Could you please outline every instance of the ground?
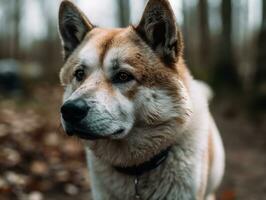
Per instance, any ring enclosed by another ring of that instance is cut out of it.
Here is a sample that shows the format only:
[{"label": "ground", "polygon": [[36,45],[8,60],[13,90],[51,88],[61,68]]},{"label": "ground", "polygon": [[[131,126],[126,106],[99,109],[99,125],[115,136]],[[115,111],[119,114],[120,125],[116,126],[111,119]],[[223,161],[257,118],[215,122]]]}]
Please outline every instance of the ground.
[{"label": "ground", "polygon": [[[13,98],[2,98],[0,102],[0,200],[15,199],[22,200],[26,199],[33,200],[58,200],[65,199],[88,200],[90,193],[89,180],[86,165],[84,152],[82,146],[82,142],[76,139],[67,137],[61,128],[59,114],[62,91],[60,87],[45,85],[29,88],[26,96]],[[244,111],[238,102],[242,99],[227,99],[218,97],[214,101],[211,108],[220,130],[224,141],[226,152],[226,172],[224,180],[218,194],[218,199],[223,200],[260,200],[266,197],[266,122],[265,118]]]}]

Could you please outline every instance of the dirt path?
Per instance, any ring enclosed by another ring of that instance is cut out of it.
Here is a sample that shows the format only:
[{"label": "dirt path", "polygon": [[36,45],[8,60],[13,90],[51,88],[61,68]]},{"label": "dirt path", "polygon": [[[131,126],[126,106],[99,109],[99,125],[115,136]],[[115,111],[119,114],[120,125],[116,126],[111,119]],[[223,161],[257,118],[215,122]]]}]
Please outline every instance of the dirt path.
[{"label": "dirt path", "polygon": [[218,105],[214,111],[216,120],[219,128],[222,134],[226,151],[226,172],[223,184],[220,190],[220,199],[231,200],[237,199],[242,200],[261,200],[266,198],[266,119],[260,118],[260,120],[254,120],[255,117],[235,111],[232,112],[225,109],[231,110],[235,108],[223,108]]}]

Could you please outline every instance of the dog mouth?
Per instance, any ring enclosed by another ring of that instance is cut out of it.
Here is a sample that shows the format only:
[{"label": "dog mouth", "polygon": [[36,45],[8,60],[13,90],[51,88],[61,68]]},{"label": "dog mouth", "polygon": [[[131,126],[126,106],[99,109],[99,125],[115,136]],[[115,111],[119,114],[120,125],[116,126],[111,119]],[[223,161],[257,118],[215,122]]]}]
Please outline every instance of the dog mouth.
[{"label": "dog mouth", "polygon": [[78,130],[73,129],[73,130],[70,131],[70,130],[65,131],[67,132],[67,135],[71,136],[75,136],[81,139],[87,140],[91,140],[104,139],[104,137],[100,135],[97,135],[89,133],[84,131]]},{"label": "dog mouth", "polygon": [[81,139],[86,140],[91,140],[108,139],[120,139],[123,134],[125,133],[125,129],[124,128],[120,128],[114,131],[115,132],[107,133],[94,133],[93,131],[89,130],[87,130],[83,128],[72,127],[71,125],[67,125],[65,129],[65,132],[70,136],[75,136]]}]

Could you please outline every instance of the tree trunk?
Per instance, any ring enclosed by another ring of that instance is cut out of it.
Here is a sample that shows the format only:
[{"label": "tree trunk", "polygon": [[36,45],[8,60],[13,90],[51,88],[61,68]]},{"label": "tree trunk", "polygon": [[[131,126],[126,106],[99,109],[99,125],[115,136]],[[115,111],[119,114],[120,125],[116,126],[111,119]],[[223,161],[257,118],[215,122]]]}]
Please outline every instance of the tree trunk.
[{"label": "tree trunk", "polygon": [[200,24],[199,22],[200,28],[199,26],[200,36],[200,49],[201,63],[201,67],[204,67],[206,71],[207,66],[208,67],[209,67],[209,63],[210,43],[210,36],[208,20],[208,4],[207,0],[199,0],[199,16]]},{"label": "tree trunk", "polygon": [[183,27],[183,34],[185,42],[185,60],[186,60],[189,67],[192,71],[195,76],[200,78],[204,77],[204,70],[201,64],[200,46],[200,36],[198,33],[200,32],[199,28],[200,29],[198,17],[198,9],[195,5],[191,6],[189,2],[186,0],[182,0],[183,6],[183,14],[184,18]]},{"label": "tree trunk", "polygon": [[213,79],[213,84],[218,87],[223,86],[223,87],[227,85],[235,87],[239,87],[239,83],[238,78],[236,67],[236,63],[234,59],[233,53],[232,42],[232,36],[231,38],[232,32],[232,0],[223,0],[222,3],[221,11],[222,17],[222,34],[220,38],[220,44],[216,47],[219,48],[218,55],[219,56],[216,63],[216,68],[214,72]]},{"label": "tree trunk", "polygon": [[263,6],[262,5],[263,12],[263,18],[262,23],[261,30],[258,37],[258,45],[257,66],[257,70],[255,74],[255,82],[253,92],[250,96],[252,97],[250,102],[252,107],[251,107],[253,111],[264,113],[266,109],[266,103],[265,105],[266,99],[266,79],[265,81],[266,73],[266,1],[262,0]]},{"label": "tree trunk", "polygon": [[14,23],[14,30],[13,47],[13,56],[18,59],[20,55],[20,27],[19,29],[20,24],[21,10],[21,0],[15,0],[14,3],[14,13],[13,17]]},{"label": "tree trunk", "polygon": [[125,27],[129,25],[130,21],[130,9],[129,0],[119,0],[118,3],[119,13],[120,25],[121,27]]},{"label": "tree trunk", "polygon": [[266,84],[265,78],[266,76],[266,1],[263,0],[262,2],[263,4],[263,8],[262,6],[263,12],[263,17],[261,30],[259,34],[258,41],[258,50],[257,65],[256,80],[256,84],[262,84],[262,83]]}]

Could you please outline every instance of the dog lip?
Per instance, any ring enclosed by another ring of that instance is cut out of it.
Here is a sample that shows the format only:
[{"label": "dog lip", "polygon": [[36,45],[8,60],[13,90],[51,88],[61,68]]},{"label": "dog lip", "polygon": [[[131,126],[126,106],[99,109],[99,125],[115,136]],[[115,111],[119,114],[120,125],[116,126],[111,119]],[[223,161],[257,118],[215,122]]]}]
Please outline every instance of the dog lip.
[{"label": "dog lip", "polygon": [[113,135],[118,135],[122,134],[125,130],[122,128],[119,129],[112,134],[111,133],[111,137]]},{"label": "dog lip", "polygon": [[92,134],[88,133],[90,132],[79,130],[81,129],[72,129],[71,131],[72,135],[74,135],[82,139],[87,140],[93,140],[100,139],[104,139],[104,136]]},{"label": "dog lip", "polygon": [[117,136],[123,133],[124,131],[124,129],[120,129],[117,131],[111,134],[106,135],[106,136],[91,134],[87,132],[82,131],[75,129],[74,129],[69,133],[68,131],[68,135],[71,136],[75,135],[76,136],[82,139],[87,140],[94,140],[103,139],[107,139],[113,136]]},{"label": "dog lip", "polygon": [[83,127],[82,129],[82,126],[78,127],[74,127],[74,126],[70,124],[66,124],[66,130],[67,135],[72,136],[76,136],[81,139],[88,140],[106,139],[108,139],[112,138],[112,136],[116,137],[122,134],[125,130],[125,129],[121,127],[112,133],[108,133],[100,135],[98,134],[94,134],[90,132],[90,131]]},{"label": "dog lip", "polygon": [[87,134],[83,133],[85,132],[75,131],[75,135],[82,139],[89,140],[105,139],[112,138],[112,136],[117,136],[122,134],[125,130],[121,128],[121,129],[118,130],[111,134],[107,134],[106,136],[97,135],[93,135],[86,133]]},{"label": "dog lip", "polygon": [[80,134],[79,132],[75,132],[76,134],[75,135],[82,139],[87,140],[91,140],[104,139],[104,137],[102,136],[87,134],[89,133],[83,134],[85,133]]}]

